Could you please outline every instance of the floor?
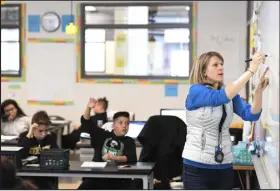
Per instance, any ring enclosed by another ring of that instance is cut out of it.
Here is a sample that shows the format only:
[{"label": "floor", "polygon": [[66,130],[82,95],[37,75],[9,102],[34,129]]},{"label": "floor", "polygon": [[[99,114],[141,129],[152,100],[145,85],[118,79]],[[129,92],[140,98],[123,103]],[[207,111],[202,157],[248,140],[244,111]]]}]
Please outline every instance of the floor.
[{"label": "floor", "polygon": [[[81,183],[82,182],[81,178],[62,177],[60,178],[59,179],[59,189],[77,189]],[[72,150],[69,157],[71,161],[76,160],[76,161],[80,160],[79,156],[79,152],[74,152]]]},{"label": "floor", "polygon": [[65,177],[61,177],[63,178],[59,178],[59,189],[77,189],[81,183],[81,178],[75,178]]}]

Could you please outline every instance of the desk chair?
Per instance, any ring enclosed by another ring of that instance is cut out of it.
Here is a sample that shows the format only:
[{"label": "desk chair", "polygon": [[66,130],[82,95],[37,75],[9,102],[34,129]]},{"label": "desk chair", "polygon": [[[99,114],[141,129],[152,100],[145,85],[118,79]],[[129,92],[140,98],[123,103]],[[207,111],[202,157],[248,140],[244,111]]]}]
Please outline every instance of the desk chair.
[{"label": "desk chair", "polygon": [[167,116],[156,115],[149,118],[144,127],[140,133],[137,138],[143,147],[139,159],[140,162],[156,162],[154,170],[154,178],[162,182],[154,187],[157,189],[170,189],[170,181],[175,177],[182,176],[183,162],[182,157],[182,153],[186,139],[187,127],[183,120],[175,116]]},{"label": "desk chair", "polygon": [[[63,121],[66,119],[60,116],[54,115],[50,115],[49,117],[51,121]],[[61,137],[64,131],[64,127],[62,127],[61,133]],[[59,126],[59,124],[52,124],[52,126]]]},{"label": "desk chair", "polygon": [[237,145],[239,141],[242,141],[243,129],[241,128],[229,128],[229,132],[232,137],[234,137],[233,141],[232,139],[233,145]]},{"label": "desk chair", "polygon": [[50,115],[49,117],[51,121],[57,121],[55,120],[59,121],[64,120],[66,119],[60,116],[54,115]]}]

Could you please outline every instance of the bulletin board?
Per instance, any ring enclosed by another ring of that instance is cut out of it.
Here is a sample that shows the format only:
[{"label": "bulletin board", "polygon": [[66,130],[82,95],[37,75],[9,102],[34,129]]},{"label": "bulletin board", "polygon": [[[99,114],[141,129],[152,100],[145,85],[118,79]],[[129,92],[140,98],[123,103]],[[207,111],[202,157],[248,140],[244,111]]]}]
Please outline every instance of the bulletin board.
[{"label": "bulletin board", "polygon": [[259,70],[250,81],[250,102],[252,103],[254,99],[254,91],[261,75],[268,66],[270,71],[266,74],[269,79],[269,85],[263,93],[262,115],[260,120],[256,122],[255,129],[255,139],[260,140],[262,146],[261,151],[262,154],[260,158],[262,164],[266,171],[266,175],[270,181],[272,188],[279,188],[279,42],[279,1],[254,1],[254,13],[251,21],[250,34],[250,50],[251,56],[256,52],[262,52],[269,55],[266,59],[266,63],[261,66]]}]

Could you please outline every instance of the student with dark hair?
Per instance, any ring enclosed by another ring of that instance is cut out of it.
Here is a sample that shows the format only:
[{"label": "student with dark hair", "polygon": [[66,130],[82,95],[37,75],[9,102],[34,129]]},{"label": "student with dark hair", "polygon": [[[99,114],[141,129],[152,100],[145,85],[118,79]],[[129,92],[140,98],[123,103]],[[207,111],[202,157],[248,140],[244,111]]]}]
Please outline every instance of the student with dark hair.
[{"label": "student with dark hair", "polygon": [[1,135],[13,136],[17,136],[21,133],[27,130],[30,126],[30,118],[25,114],[16,101],[11,99],[8,99],[1,103]]},{"label": "student with dark hair", "polygon": [[[33,115],[32,120],[32,124],[29,130],[21,134],[19,138],[19,142],[18,145],[22,147],[23,147],[23,158],[26,158],[28,156],[36,156],[40,159],[40,153],[42,150],[59,148],[58,147],[58,146],[55,139],[52,135],[47,132],[48,128],[51,123],[50,119],[48,115],[45,111],[39,111]],[[58,182],[57,178],[35,177],[31,177],[27,179],[31,179],[40,189],[57,189],[58,187]]]},{"label": "student with dark hair", "polygon": [[[113,119],[113,131],[110,132],[98,127],[97,125],[90,120],[90,111],[96,106],[96,102],[92,97],[88,103],[85,111],[81,119],[81,129],[86,128],[91,137],[91,144],[95,151],[94,154],[93,161],[98,162],[102,162],[104,161],[117,163],[132,163],[137,162],[136,149],[135,141],[131,138],[126,135],[128,131],[129,127],[129,113],[124,111],[118,112],[114,114]],[[94,178],[88,179],[87,177],[80,186],[79,189],[129,189],[130,180],[120,179],[108,179]]]},{"label": "student with dark hair", "polygon": [[[108,122],[107,113],[108,105],[109,103],[106,97],[104,97],[96,100],[96,104],[94,108],[93,109],[94,115],[90,116],[90,120],[96,125],[100,127],[102,127],[102,125]],[[80,139],[80,134],[83,132],[89,132],[90,130],[86,128],[81,129],[80,126],[76,126],[74,130],[69,134],[62,137],[62,147],[64,148],[71,149],[75,149],[76,145],[76,144]]]},{"label": "student with dark hair", "polygon": [[1,160],[0,169],[1,174],[0,179],[1,179],[0,184],[0,189],[4,189],[9,190],[13,189],[17,190],[21,189],[22,190],[34,190],[39,189],[34,185],[31,182],[23,180],[17,177],[16,178],[16,173],[15,166],[9,161],[7,157],[5,157],[1,156]]}]

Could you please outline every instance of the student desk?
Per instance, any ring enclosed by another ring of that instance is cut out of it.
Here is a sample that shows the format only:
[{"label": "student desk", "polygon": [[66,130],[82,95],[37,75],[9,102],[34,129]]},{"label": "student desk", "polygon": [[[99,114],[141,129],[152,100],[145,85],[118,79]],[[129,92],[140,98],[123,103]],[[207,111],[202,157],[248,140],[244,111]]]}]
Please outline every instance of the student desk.
[{"label": "student desk", "polygon": [[121,169],[114,165],[108,165],[104,168],[82,168],[81,166],[83,162],[79,161],[70,161],[70,166],[68,170],[49,170],[41,169],[38,167],[24,167],[17,169],[16,176],[26,176],[49,177],[77,177],[82,178],[80,177],[95,178],[125,178],[129,179],[136,178],[143,180],[143,189],[153,189],[153,170],[155,163],[139,162],[133,164],[129,167],[125,168],[121,168]]},{"label": "student desk", "polygon": [[18,139],[11,139],[13,140],[9,140],[2,142],[1,141],[1,146],[17,146],[18,144]]},{"label": "student desk", "polygon": [[250,178],[251,173],[254,169],[255,170],[254,166],[248,166],[238,165],[234,165],[233,168],[233,170],[237,171],[240,183],[241,183],[242,189],[244,189],[244,188],[241,178],[239,171],[243,171],[242,170],[246,172],[246,189],[249,190],[251,189]]},{"label": "student desk", "polygon": [[230,126],[231,129],[243,129],[243,123],[231,123]]},{"label": "student desk", "polygon": [[1,138],[1,146],[17,146],[18,142],[18,137],[17,137],[10,139],[6,140],[2,140]]}]

